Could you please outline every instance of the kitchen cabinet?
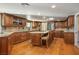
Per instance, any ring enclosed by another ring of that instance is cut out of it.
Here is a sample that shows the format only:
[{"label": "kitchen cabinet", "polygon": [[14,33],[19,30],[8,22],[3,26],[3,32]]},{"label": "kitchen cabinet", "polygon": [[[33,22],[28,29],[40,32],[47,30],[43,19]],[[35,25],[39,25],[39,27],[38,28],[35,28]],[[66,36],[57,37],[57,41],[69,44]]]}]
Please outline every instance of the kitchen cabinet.
[{"label": "kitchen cabinet", "polygon": [[26,24],[26,20],[18,17],[14,17],[13,24],[13,26],[24,27]]},{"label": "kitchen cabinet", "polygon": [[0,37],[0,55],[7,55],[11,53],[12,47],[10,40],[8,40],[8,36],[3,36],[5,37]]},{"label": "kitchen cabinet", "polygon": [[32,45],[40,46],[41,44],[41,34],[39,33],[31,33],[31,35]]},{"label": "kitchen cabinet", "polygon": [[54,39],[54,31],[49,31],[49,41],[48,39],[49,43],[50,45]]},{"label": "kitchen cabinet", "polygon": [[64,32],[64,39],[65,43],[70,44],[74,44],[74,32]]},{"label": "kitchen cabinet", "polygon": [[8,38],[6,37],[0,37],[0,55],[4,55],[8,54]]},{"label": "kitchen cabinet", "polygon": [[0,14],[2,15],[2,26],[9,27],[16,27],[14,26],[20,27],[18,26],[24,27],[26,24],[26,19],[22,17],[16,16],[10,14],[4,13]]},{"label": "kitchen cabinet", "polygon": [[74,25],[74,16],[72,15],[73,16],[69,16],[68,19],[68,27],[73,27]]},{"label": "kitchen cabinet", "polygon": [[64,38],[64,31],[54,31],[54,37],[59,38]]},{"label": "kitchen cabinet", "polygon": [[13,24],[13,17],[12,16],[3,14],[4,15],[4,19],[1,20],[4,20],[4,25],[2,26],[12,26]]},{"label": "kitchen cabinet", "polygon": [[25,41],[30,39],[30,33],[28,32],[22,32],[21,35],[21,37],[20,37],[22,41]]},{"label": "kitchen cabinet", "polygon": [[26,21],[27,23],[26,19],[23,19],[22,21],[22,25],[23,27],[26,26]]},{"label": "kitchen cabinet", "polygon": [[55,22],[55,28],[66,28],[67,26],[67,21],[59,21]]},{"label": "kitchen cabinet", "polygon": [[26,41],[30,39],[30,33],[26,32],[17,32],[15,33],[14,33],[8,36],[0,37],[0,55],[6,55],[11,53],[12,47],[14,44],[20,43],[24,41]]},{"label": "kitchen cabinet", "polygon": [[30,39],[30,33],[26,32],[17,32],[12,34],[7,38],[10,40],[11,44],[15,44],[20,43],[22,42]]},{"label": "kitchen cabinet", "polygon": [[67,28],[67,20],[65,20],[64,23],[64,28]]}]

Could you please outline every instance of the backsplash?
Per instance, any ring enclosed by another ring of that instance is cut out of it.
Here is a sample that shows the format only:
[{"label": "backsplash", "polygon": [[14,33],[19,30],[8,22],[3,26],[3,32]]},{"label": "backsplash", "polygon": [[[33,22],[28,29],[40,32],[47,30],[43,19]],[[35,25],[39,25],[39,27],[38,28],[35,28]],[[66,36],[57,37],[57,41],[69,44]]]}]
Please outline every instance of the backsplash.
[{"label": "backsplash", "polygon": [[5,27],[7,28],[3,27],[3,31],[10,32],[16,32],[21,30],[21,31],[25,29],[22,27]]},{"label": "backsplash", "polygon": [[65,32],[74,32],[74,28],[68,28],[70,29],[64,28],[58,28],[54,30],[61,30]]}]

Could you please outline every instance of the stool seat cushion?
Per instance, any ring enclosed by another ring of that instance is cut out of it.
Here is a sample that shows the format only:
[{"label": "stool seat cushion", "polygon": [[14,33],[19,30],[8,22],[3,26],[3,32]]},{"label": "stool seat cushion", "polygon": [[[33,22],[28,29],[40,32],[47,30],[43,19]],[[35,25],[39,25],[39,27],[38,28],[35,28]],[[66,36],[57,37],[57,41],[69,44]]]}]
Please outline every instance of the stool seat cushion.
[{"label": "stool seat cushion", "polygon": [[49,38],[48,34],[47,36],[40,38],[43,40],[47,40]]}]

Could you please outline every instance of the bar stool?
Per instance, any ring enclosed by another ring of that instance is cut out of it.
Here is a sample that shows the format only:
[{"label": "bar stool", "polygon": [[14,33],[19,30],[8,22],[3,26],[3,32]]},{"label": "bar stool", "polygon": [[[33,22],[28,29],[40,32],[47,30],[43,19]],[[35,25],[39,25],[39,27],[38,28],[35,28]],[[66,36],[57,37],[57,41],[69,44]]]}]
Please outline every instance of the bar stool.
[{"label": "bar stool", "polygon": [[45,35],[47,36],[43,36],[41,39],[41,43],[42,47],[44,45],[46,45],[47,49],[49,44],[48,42],[49,40],[49,35]]}]

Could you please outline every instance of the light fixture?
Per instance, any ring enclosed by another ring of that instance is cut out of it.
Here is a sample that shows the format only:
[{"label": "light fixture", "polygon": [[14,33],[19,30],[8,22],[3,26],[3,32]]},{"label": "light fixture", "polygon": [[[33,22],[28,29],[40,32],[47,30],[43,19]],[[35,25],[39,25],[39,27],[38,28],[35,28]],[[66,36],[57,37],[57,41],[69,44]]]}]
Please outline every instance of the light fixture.
[{"label": "light fixture", "polygon": [[52,5],[51,8],[56,8],[56,5]]}]

